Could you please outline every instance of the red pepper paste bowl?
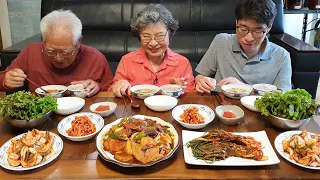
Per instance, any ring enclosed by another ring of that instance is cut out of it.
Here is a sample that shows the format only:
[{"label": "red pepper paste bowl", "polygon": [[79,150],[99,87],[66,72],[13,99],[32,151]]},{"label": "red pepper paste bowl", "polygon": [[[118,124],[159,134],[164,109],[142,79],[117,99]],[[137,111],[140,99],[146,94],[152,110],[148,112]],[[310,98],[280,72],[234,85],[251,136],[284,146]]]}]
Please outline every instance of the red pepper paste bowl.
[{"label": "red pepper paste bowl", "polygon": [[216,113],[221,123],[228,125],[238,125],[243,118],[244,116],[244,111],[239,107],[235,105],[222,105],[217,107],[216,108]]},{"label": "red pepper paste bowl", "polygon": [[108,116],[114,112],[117,106],[117,104],[113,102],[112,102],[104,101],[106,102],[101,102],[93,104],[90,107],[90,111],[94,112],[94,113],[98,114],[103,117],[104,117]]}]

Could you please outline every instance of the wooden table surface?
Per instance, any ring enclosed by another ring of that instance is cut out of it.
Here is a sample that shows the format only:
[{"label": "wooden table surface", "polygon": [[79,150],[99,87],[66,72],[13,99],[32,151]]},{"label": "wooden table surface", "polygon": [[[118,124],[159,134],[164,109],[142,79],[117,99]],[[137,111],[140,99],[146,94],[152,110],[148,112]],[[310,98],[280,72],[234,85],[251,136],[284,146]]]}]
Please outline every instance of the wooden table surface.
[{"label": "wooden table surface", "polygon": [[[202,166],[189,165],[184,162],[182,143],[172,157],[166,160],[149,167],[143,168],[126,168],[104,161],[98,154],[96,149],[95,138],[82,142],[74,142],[62,137],[64,144],[64,149],[57,159],[50,163],[37,169],[21,172],[10,171],[0,167],[0,179],[28,179],[33,178],[72,179],[106,179],[110,178],[115,179],[282,179],[320,179],[320,173],[315,170],[305,169],[290,163],[283,158],[277,153],[280,160],[280,164],[268,166],[244,167],[224,167]],[[121,117],[130,115],[141,114],[149,116],[157,116],[174,125],[179,134],[180,142],[182,142],[181,133],[183,127],[172,118],[171,111],[163,112],[155,112],[149,109],[144,105],[142,100],[139,100],[141,107],[140,109],[132,109],[128,99],[122,99],[116,98],[109,92],[101,92],[94,97],[85,99],[86,103],[81,112],[89,112],[89,106],[93,103],[104,101],[111,101],[117,103],[118,105],[114,113],[105,118],[105,125]],[[204,128],[198,131],[205,131],[214,128],[221,128],[228,131],[235,132],[251,132],[265,130],[274,149],[274,141],[277,135],[284,131],[275,128],[270,124],[264,120],[260,114],[249,110],[242,106],[239,100],[233,100],[225,98],[234,104],[240,106],[245,112],[244,120],[237,126],[228,126],[220,123],[217,118]],[[218,105],[212,96],[193,93],[189,93],[179,98],[178,104],[188,104],[193,103],[206,105],[213,109]],[[0,145],[2,145],[11,138],[25,132],[25,130],[14,128],[5,120],[0,123]],[[53,114],[48,122],[37,129],[50,131],[60,135],[57,130],[57,126],[59,122],[64,116]],[[310,120],[304,128],[311,132],[320,133],[319,125],[313,120]]]}]

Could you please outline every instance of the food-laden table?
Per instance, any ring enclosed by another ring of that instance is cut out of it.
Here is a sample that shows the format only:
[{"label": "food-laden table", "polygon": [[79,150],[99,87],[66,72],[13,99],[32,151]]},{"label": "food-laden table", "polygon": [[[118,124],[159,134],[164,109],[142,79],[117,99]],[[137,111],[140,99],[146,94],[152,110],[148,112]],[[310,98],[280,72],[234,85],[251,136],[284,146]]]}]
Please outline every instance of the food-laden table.
[{"label": "food-laden table", "polygon": [[[110,178],[115,179],[283,179],[320,179],[320,173],[316,170],[311,170],[299,167],[287,161],[277,153],[280,160],[280,164],[268,166],[244,167],[222,167],[189,165],[185,163],[183,153],[183,146],[181,138],[181,132],[184,128],[172,118],[171,111],[163,112],[156,112],[149,109],[144,105],[142,100],[139,100],[141,107],[140,109],[131,109],[129,99],[116,98],[109,92],[101,92],[93,97],[85,99],[86,103],[81,112],[89,112],[89,106],[94,103],[104,101],[111,101],[117,103],[117,107],[114,113],[105,118],[105,124],[110,123],[119,118],[125,116],[140,114],[159,117],[168,122],[173,124],[180,136],[180,145],[174,155],[168,159],[152,166],[141,168],[125,168],[105,161],[97,154],[95,138],[82,142],[74,142],[67,139],[60,135],[57,130],[57,124],[65,117],[54,114],[51,115],[51,119],[37,129],[51,131],[61,136],[64,143],[64,147],[62,152],[57,159],[50,163],[37,169],[21,172],[9,171],[5,169],[1,168],[0,173],[0,179],[22,179],[39,178],[68,179],[106,179]],[[233,100],[226,98],[233,104],[240,106],[245,112],[244,120],[237,126],[228,126],[220,123],[217,117],[208,125],[204,128],[197,131],[205,131],[214,128],[221,128],[228,131],[235,132],[252,132],[265,130],[274,149],[274,141],[277,135],[283,131],[275,128],[270,124],[264,120],[262,116],[258,113],[250,111],[241,105],[239,100]],[[219,104],[211,95],[202,95],[194,93],[188,93],[179,98],[178,104],[189,104],[193,103],[206,105],[213,109]],[[0,123],[0,145],[2,145],[8,140],[15,136],[25,132],[27,130],[18,129],[13,127],[5,120]],[[308,124],[303,127],[308,131],[316,133],[320,133],[320,129],[318,124],[314,120],[310,120]]]}]

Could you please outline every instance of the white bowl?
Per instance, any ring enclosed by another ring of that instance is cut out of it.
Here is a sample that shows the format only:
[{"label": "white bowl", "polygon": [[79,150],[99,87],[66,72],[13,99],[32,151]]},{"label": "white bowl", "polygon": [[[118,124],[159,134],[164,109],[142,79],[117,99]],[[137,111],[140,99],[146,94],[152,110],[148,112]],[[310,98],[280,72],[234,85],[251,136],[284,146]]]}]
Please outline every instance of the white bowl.
[{"label": "white bowl", "polygon": [[67,115],[72,114],[80,110],[85,104],[85,100],[81,98],[75,97],[61,97],[63,98],[58,98],[57,101],[58,106],[56,111],[54,112],[61,115]]},{"label": "white bowl", "polygon": [[177,98],[182,94],[183,90],[181,86],[180,85],[172,84],[168,84],[164,85],[160,87],[162,95],[166,95],[171,96]]},{"label": "white bowl", "polygon": [[[150,96],[156,95],[160,89],[158,86],[152,85],[144,84],[142,85],[137,85],[130,88],[132,89],[130,89],[134,96],[139,99],[144,99]],[[141,89],[155,90],[152,92],[136,92],[139,90],[143,90]]]},{"label": "white bowl", "polygon": [[[230,125],[235,125],[239,124],[239,122],[243,119],[244,115],[244,111],[239,107],[235,105],[223,105],[216,107],[216,112],[219,119],[223,124]],[[234,113],[237,116],[234,118],[229,118],[223,117],[223,113],[225,112],[227,112],[225,111]]]},{"label": "white bowl", "polygon": [[258,112],[260,111],[256,109],[254,105],[254,103],[257,98],[261,98],[263,96],[244,96],[246,97],[242,97],[240,100],[241,104],[245,107],[252,111],[254,111]]},{"label": "white bowl", "polygon": [[[117,104],[113,102],[109,102],[105,101],[107,102],[102,102],[96,103],[91,105],[89,109],[91,110],[89,111],[91,111],[98,114],[103,117],[104,117],[108,116],[114,112],[117,106]],[[108,106],[111,108],[107,111],[96,111],[95,109],[101,105]]]},{"label": "white bowl", "polygon": [[145,99],[144,100],[145,105],[149,108],[155,111],[167,111],[171,109],[177,105],[178,101],[176,98],[170,96],[162,95],[154,95],[156,96],[152,96]]},{"label": "white bowl", "polygon": [[49,93],[45,93],[44,91],[39,88],[36,89],[35,92],[40,95],[43,96],[48,95],[55,98],[63,97],[67,89],[67,87],[62,85],[45,85],[47,86],[42,86],[40,87],[46,90],[60,90],[60,92]]},{"label": "white bowl", "polygon": [[72,85],[69,85],[67,88],[71,96],[79,97],[81,98],[85,98],[87,95],[86,90],[85,92],[84,85],[82,84],[76,84]]},{"label": "white bowl", "polygon": [[[80,112],[82,113],[78,113],[70,115],[66,117],[60,121],[57,127],[59,133],[68,139],[72,140],[73,141],[83,141],[87,140],[91,138],[101,130],[104,125],[104,119],[99,115],[94,113],[86,112]],[[89,117],[89,118],[96,127],[96,131],[94,133],[84,136],[69,136],[66,131],[73,126],[71,124],[73,120],[74,120],[76,116],[81,116],[85,115]]]},{"label": "white bowl", "polygon": [[277,87],[273,85],[269,84],[255,84],[253,85],[254,93],[259,95],[264,96],[266,92],[271,93],[277,90]]},{"label": "white bowl", "polygon": [[[251,85],[243,84],[228,84],[221,87],[221,88],[224,94],[228,97],[235,99],[240,99],[242,97],[246,96],[250,94],[252,90],[253,89]],[[232,92],[231,89],[233,88],[246,90],[243,92]]]},{"label": "white bowl", "polygon": [[[180,105],[175,107],[172,111],[172,117],[184,127],[191,129],[199,129],[204,127],[211,122],[215,118],[215,114],[213,110],[209,107],[204,105],[196,104],[183,104],[185,105]],[[199,114],[203,116],[205,119],[203,124],[191,124],[182,122],[180,116],[184,111],[186,109],[193,106],[196,107],[199,109]]]}]

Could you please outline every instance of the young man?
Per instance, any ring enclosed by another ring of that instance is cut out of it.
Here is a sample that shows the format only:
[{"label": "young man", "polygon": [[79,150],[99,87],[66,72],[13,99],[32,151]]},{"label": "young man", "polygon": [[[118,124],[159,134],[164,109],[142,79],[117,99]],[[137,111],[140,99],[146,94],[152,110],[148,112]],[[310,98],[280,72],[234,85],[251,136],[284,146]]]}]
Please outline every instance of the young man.
[{"label": "young man", "polygon": [[[112,81],[113,76],[107,61],[104,55],[96,49],[91,47],[87,46],[81,44],[82,34],[82,24],[80,20],[75,14],[68,10],[56,10],[43,17],[40,23],[40,28],[44,42],[34,43],[27,46],[18,56],[4,72],[0,72],[0,91],[17,88],[23,86],[27,77],[41,86],[53,84],[67,85],[80,83],[84,85],[86,91],[88,96],[92,96],[101,90],[106,90]],[[29,83],[29,90],[34,91],[37,87],[33,84]]]},{"label": "young man", "polygon": [[266,35],[271,30],[274,19],[276,15],[276,7],[272,0],[240,0],[237,5],[235,10],[236,16],[236,34],[227,34],[223,33],[216,36],[212,42],[208,50],[201,60],[196,70],[199,74],[195,77],[196,86],[196,90],[201,93],[206,92],[210,92],[216,85],[221,86],[228,84],[244,83],[249,84],[263,83],[272,84],[283,90],[291,90],[291,63],[289,53],[281,47],[269,41]]}]

